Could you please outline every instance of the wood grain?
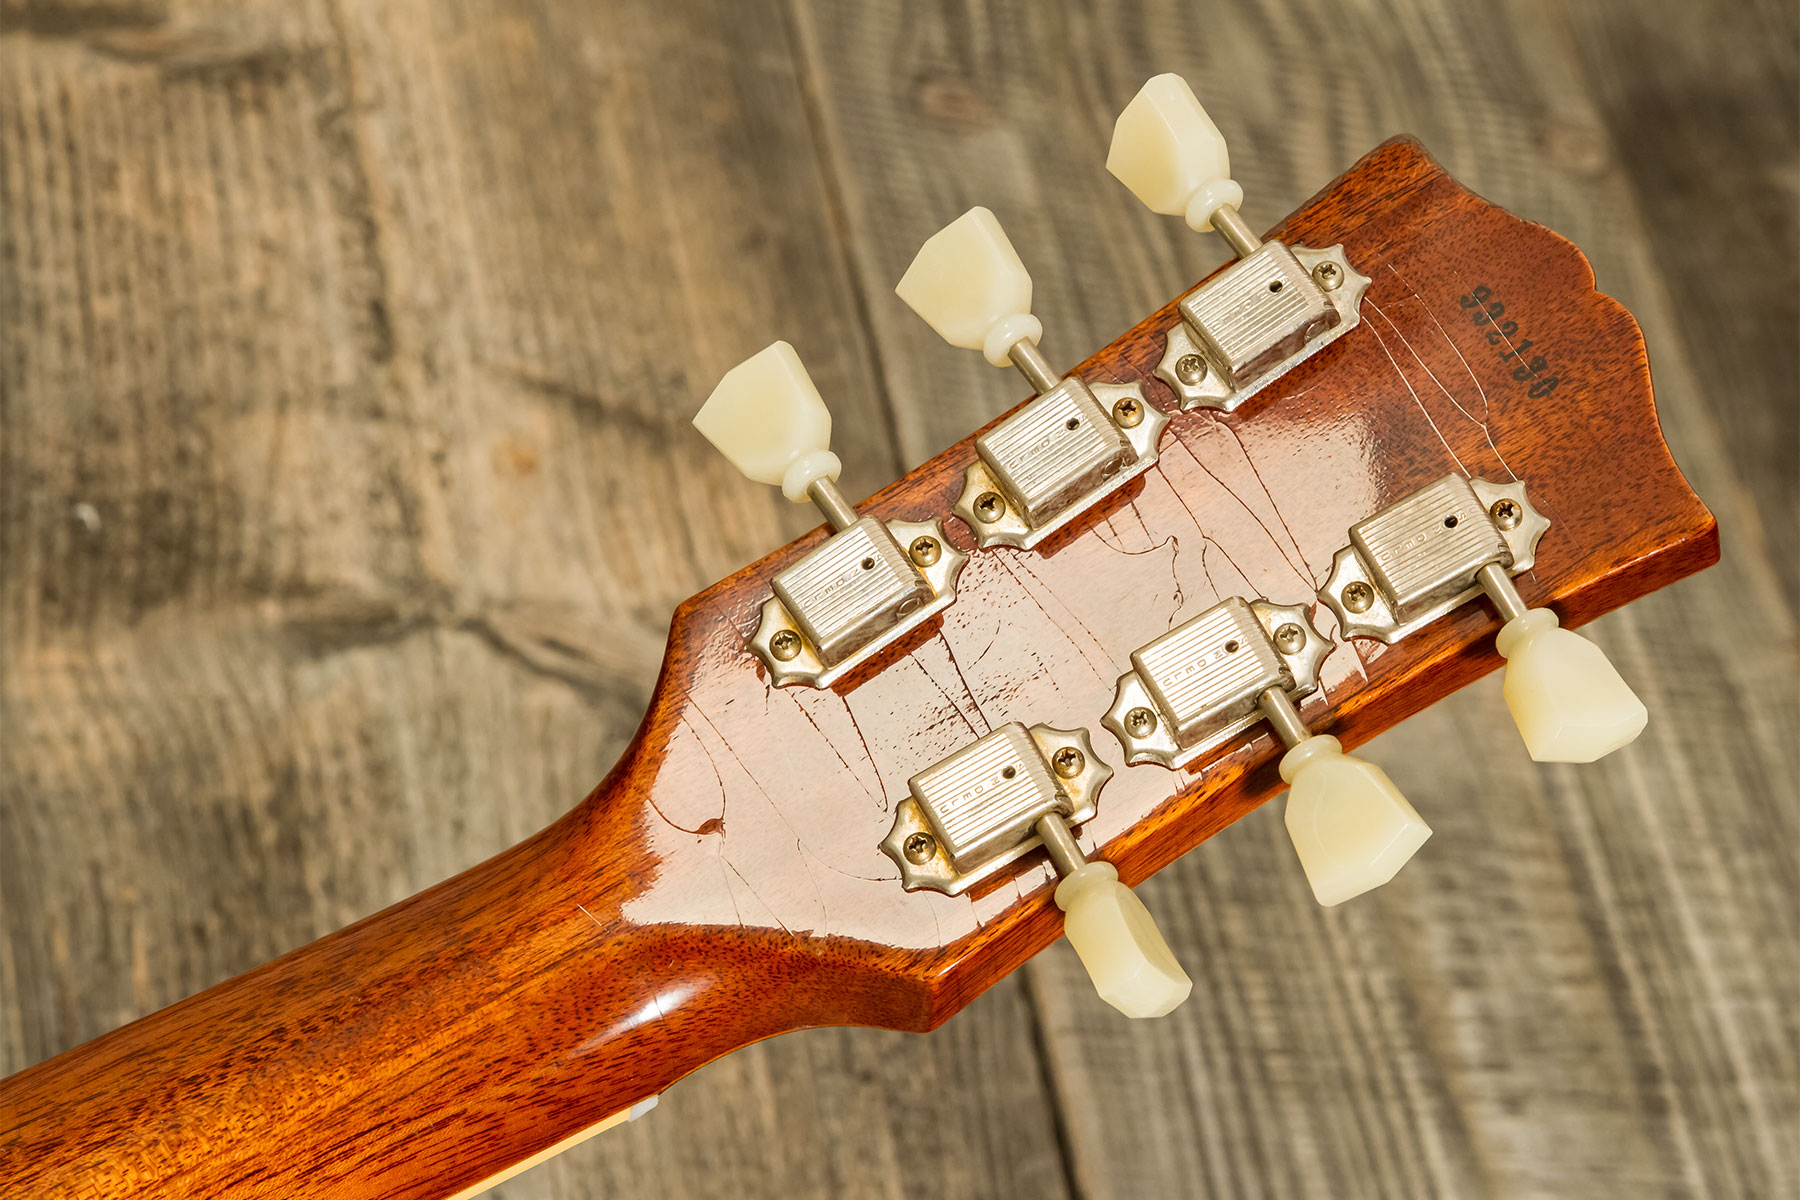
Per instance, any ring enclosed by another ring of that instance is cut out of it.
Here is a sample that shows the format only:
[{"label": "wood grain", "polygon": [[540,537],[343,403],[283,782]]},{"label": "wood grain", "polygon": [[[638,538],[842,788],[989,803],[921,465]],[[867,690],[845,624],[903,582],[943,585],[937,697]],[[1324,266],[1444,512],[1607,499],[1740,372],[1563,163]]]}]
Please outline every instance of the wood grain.
[{"label": "wood grain", "polygon": [[[919,237],[975,200],[996,206],[1037,275],[1052,356],[1070,362],[1201,272],[1211,248],[1143,217],[1093,168],[1112,112],[1152,69],[1189,70],[1232,135],[1255,215],[1281,213],[1385,131],[1415,130],[1477,188],[1574,236],[1649,328],[1665,424],[1683,465],[1724,518],[1726,566],[1602,625],[1600,637],[1650,693],[1660,748],[1647,763],[1576,773],[1453,751],[1506,731],[1492,691],[1469,692],[1392,734],[1379,751],[1482,801],[1431,811],[1441,855],[1353,914],[1312,911],[1266,813],[1151,882],[1148,895],[1219,1002],[1147,1029],[1113,1026],[1059,950],[926,1041],[820,1031],[727,1059],[674,1091],[658,1114],[508,1186],[507,1195],[942,1194],[1779,1194],[1792,1186],[1792,965],[1793,628],[1769,544],[1792,500],[1790,380],[1768,335],[1718,336],[1686,319],[1698,302],[1733,334],[1740,314],[1791,330],[1791,254],[1752,264],[1682,248],[1686,191],[1641,173],[1666,131],[1635,126],[1654,97],[1690,144],[1743,147],[1706,200],[1719,222],[1792,238],[1782,214],[1788,135],[1709,119],[1663,81],[1706,79],[1710,97],[1760,116],[1793,79],[1782,37],[1689,34],[1686,15],[1464,7],[1210,17],[1124,6],[1105,21],[989,9],[929,11],[903,23],[800,8],[790,31],[672,5],[552,17],[521,8],[101,11],[31,5],[5,38],[6,420],[1,426],[5,623],[3,1056],[19,1067],[400,897],[529,833],[611,762],[647,697],[662,620],[674,601],[810,522],[754,497],[681,431],[684,404],[741,353],[796,328],[815,374],[828,374],[851,478],[879,482],[999,409],[1007,386],[910,327],[886,291]],[[468,365],[473,345],[543,359],[510,383]],[[622,456],[662,472],[660,490],[627,487]],[[1306,59],[1307,87],[1271,89],[1280,64]],[[977,37],[970,60],[934,48],[953,32]],[[611,276],[592,262],[668,251]],[[738,332],[690,358],[719,321]]]}]

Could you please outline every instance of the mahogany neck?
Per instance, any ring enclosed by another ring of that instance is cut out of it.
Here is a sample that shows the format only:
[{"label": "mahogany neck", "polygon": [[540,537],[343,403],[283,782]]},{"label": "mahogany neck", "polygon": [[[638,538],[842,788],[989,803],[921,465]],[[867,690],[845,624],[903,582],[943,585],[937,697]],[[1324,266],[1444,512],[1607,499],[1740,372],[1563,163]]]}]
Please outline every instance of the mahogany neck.
[{"label": "mahogany neck", "polygon": [[383,912],[0,1083],[0,1193],[17,1196],[99,1194],[443,1197],[456,1194],[652,1095],[712,1058],[778,1032],[852,1018],[858,999],[836,970],[795,952],[789,940],[744,930],[635,921],[632,906],[662,864],[635,837],[645,796],[630,755],[580,807],[527,842]]}]

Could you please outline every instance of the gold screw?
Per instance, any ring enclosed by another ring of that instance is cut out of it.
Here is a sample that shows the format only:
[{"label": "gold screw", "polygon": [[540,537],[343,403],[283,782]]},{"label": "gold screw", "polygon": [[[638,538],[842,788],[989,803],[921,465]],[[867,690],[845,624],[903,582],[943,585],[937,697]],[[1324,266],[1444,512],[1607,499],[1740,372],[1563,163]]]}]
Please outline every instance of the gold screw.
[{"label": "gold screw", "polygon": [[1498,527],[1503,530],[1511,530],[1519,524],[1523,517],[1522,507],[1515,501],[1509,498],[1502,498],[1494,503],[1489,510],[1490,515]]},{"label": "gold screw", "polygon": [[1289,622],[1279,627],[1275,634],[1275,641],[1278,649],[1285,654],[1296,654],[1305,644],[1305,633],[1298,624]]},{"label": "gold screw", "polygon": [[1144,416],[1143,405],[1135,398],[1128,396],[1118,400],[1113,409],[1114,421],[1123,428],[1133,428],[1140,424]]},{"label": "gold screw", "polygon": [[784,629],[773,634],[770,643],[770,649],[775,658],[781,661],[790,661],[799,654],[802,644],[800,636],[794,630]]},{"label": "gold screw", "polygon": [[1208,368],[1205,360],[1199,354],[1187,354],[1179,358],[1175,367],[1175,373],[1182,383],[1189,386],[1197,385],[1206,377]]},{"label": "gold screw", "polygon": [[1128,732],[1135,737],[1146,737],[1156,726],[1156,717],[1147,707],[1137,707],[1130,710],[1126,715],[1124,723]]},{"label": "gold screw", "polygon": [[909,545],[909,554],[915,564],[921,567],[929,567],[939,560],[941,552],[940,544],[935,538],[928,536],[920,536]]},{"label": "gold screw", "polygon": [[1006,510],[1005,502],[996,492],[988,491],[980,494],[974,502],[974,510],[978,520],[985,524],[991,524],[999,520]]},{"label": "gold screw", "polygon": [[1079,749],[1066,745],[1055,753],[1052,760],[1056,773],[1064,779],[1072,778],[1080,773],[1085,765],[1085,757]]},{"label": "gold screw", "polygon": [[936,841],[931,835],[923,832],[915,832],[904,841],[903,851],[907,859],[915,865],[922,865],[932,858],[936,850]]},{"label": "gold screw", "polygon": [[1341,597],[1344,606],[1351,612],[1361,613],[1369,609],[1373,603],[1374,595],[1369,585],[1361,581],[1353,581],[1342,590]]},{"label": "gold screw", "polygon": [[1326,291],[1335,291],[1343,281],[1343,273],[1335,262],[1325,261],[1316,265],[1312,273],[1314,280],[1320,288]]}]

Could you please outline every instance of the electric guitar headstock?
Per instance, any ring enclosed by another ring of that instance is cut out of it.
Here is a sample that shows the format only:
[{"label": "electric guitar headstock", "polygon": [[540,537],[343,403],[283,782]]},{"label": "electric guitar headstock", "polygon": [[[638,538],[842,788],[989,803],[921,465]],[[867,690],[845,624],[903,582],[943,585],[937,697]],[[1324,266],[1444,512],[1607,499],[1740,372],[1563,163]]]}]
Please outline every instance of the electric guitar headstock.
[{"label": "electric guitar headstock", "polygon": [[1518,731],[1490,730],[1491,753],[1584,762],[1632,740],[1647,712],[1595,646],[1568,630],[1717,560],[1716,527],[1662,444],[1641,333],[1568,241],[1469,194],[1408,139],[1384,143],[1261,238],[1250,230],[1220,136],[1183,82],[1153,79],[1121,116],[1107,166],[1149,207],[1225,237],[1235,260],[1066,372],[1033,314],[1028,272],[992,214],[975,208],[928,241],[896,290],[945,339],[1024,373],[1033,398],[857,505],[839,488],[827,409],[792,347],[779,342],[727,374],[694,422],[749,477],[819,506],[828,523],[681,605],[649,712],[618,767],[567,817],[522,845],[395,908],[5,1082],[0,1109],[17,1115],[0,1183],[107,1187],[161,1179],[171,1194],[464,1195],[630,1111],[709,1059],[774,1033],[826,1023],[929,1030],[1066,932],[1106,1000],[1133,1016],[1168,1012],[1191,986],[1130,887],[1284,790],[1303,880],[1328,904],[1386,882],[1424,842],[1439,805],[1471,802],[1344,752],[1501,665]]}]

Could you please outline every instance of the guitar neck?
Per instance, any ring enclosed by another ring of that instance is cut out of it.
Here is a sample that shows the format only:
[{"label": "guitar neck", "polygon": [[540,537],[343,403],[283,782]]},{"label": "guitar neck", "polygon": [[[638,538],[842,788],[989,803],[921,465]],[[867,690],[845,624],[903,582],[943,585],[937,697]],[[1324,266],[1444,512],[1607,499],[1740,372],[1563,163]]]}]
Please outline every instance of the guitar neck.
[{"label": "guitar neck", "polygon": [[450,1197],[474,1188],[622,1113],[714,1057],[778,1032],[849,1017],[858,997],[826,960],[799,959],[785,942],[760,945],[757,933],[634,919],[634,906],[651,892],[661,856],[643,851],[639,755],[632,753],[586,801],[542,833],[455,878],[270,963],[0,1083],[7,1132],[0,1146],[0,1192],[13,1197],[109,1194]]}]

